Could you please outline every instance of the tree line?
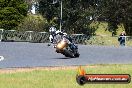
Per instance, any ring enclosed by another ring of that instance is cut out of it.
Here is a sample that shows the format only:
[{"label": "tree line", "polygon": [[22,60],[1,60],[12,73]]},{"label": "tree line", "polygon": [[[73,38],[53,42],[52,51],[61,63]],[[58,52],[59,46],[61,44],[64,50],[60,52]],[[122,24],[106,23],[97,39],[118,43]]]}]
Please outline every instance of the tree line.
[{"label": "tree line", "polygon": [[[132,35],[132,0],[5,0],[0,0],[0,28],[3,28],[9,30],[14,28],[19,29],[23,28],[22,25],[26,25],[24,20],[30,20],[29,23],[30,25],[31,21],[33,21],[32,23],[34,24],[37,30],[42,29],[42,30],[47,31],[44,29],[48,29],[50,26],[54,25],[59,29],[60,20],[62,23],[62,29],[67,31],[68,32],[73,33],[71,32],[78,33],[84,33],[88,34],[91,29],[90,26],[90,24],[94,21],[102,22],[100,21],[107,22],[108,24],[108,30],[113,33],[115,34],[119,24],[123,24],[124,27],[127,34],[128,35]],[[36,11],[38,16],[34,16],[30,14],[29,13],[32,7],[32,3],[33,5],[35,1],[36,3],[35,2]],[[61,21],[60,10],[60,2],[62,1],[63,5],[63,16]],[[29,28],[31,30],[30,26],[33,28],[31,24],[29,27],[25,27],[25,29]],[[29,16],[33,16],[32,17],[32,19],[29,18]],[[39,15],[42,15],[44,19],[41,19],[43,18]],[[31,20],[34,19],[38,20],[37,21],[33,20]]]}]

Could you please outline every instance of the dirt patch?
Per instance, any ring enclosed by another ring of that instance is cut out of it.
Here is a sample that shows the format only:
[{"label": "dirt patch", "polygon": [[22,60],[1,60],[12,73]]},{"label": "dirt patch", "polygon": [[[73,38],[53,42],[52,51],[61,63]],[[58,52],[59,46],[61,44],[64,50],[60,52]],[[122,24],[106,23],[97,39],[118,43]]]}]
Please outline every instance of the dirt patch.
[{"label": "dirt patch", "polygon": [[[12,68],[0,69],[0,74],[6,74],[20,72],[30,72],[36,70],[45,70],[49,71],[58,70],[72,70],[77,69],[80,67],[78,66],[63,66],[65,67],[61,66],[63,67],[39,67],[25,68]],[[87,68],[88,67],[93,68],[97,66],[81,66]]]}]

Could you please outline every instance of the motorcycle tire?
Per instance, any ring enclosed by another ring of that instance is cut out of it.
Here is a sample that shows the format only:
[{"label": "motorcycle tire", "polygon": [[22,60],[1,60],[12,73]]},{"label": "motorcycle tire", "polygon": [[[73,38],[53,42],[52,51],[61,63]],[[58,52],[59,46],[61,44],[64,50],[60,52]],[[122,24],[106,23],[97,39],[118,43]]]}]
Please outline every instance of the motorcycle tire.
[{"label": "motorcycle tire", "polygon": [[69,55],[65,54],[65,57],[69,57]]},{"label": "motorcycle tire", "polygon": [[65,49],[64,52],[64,54],[66,57],[75,58],[74,54],[71,52]]},{"label": "motorcycle tire", "polygon": [[77,53],[73,56],[78,57],[81,55],[78,53]]}]

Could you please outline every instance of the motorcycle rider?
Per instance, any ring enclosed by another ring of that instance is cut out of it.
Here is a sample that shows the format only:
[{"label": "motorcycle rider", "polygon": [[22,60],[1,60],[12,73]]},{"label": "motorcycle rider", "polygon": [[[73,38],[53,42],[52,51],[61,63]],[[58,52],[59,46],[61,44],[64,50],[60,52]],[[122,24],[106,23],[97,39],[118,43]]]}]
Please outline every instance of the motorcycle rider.
[{"label": "motorcycle rider", "polygon": [[54,43],[54,38],[56,34],[56,32],[55,34],[56,30],[55,26],[52,26],[52,28],[51,26],[49,30],[50,34],[49,39],[51,43]]},{"label": "motorcycle rider", "polygon": [[68,38],[67,33],[57,30],[57,32],[55,27],[51,27],[49,30],[50,34],[50,38],[49,36],[50,42],[54,44],[54,48],[57,46],[55,45],[58,41],[56,40],[60,40],[62,37],[66,37],[64,38],[68,39],[69,43],[68,41],[68,44],[71,50],[74,50],[75,48],[79,48],[75,45],[74,44],[71,37],[69,36]]}]

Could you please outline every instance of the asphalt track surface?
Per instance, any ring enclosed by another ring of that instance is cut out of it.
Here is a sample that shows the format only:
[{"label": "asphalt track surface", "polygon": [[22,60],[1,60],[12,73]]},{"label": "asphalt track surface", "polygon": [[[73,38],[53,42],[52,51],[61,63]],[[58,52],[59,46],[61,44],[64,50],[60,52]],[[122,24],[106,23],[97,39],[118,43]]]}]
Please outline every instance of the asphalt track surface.
[{"label": "asphalt track surface", "polygon": [[0,68],[7,68],[24,67],[36,67],[53,66],[65,66],[82,65],[100,64],[132,64],[132,47],[122,47],[106,46],[102,46],[78,45],[80,54],[80,57],[78,58],[67,58],[60,54],[56,53],[54,48],[52,47],[54,46],[47,46],[47,44],[41,43],[35,43],[13,42],[0,42],[0,56],[2,56],[5,58],[0,60]]}]

